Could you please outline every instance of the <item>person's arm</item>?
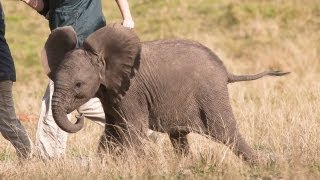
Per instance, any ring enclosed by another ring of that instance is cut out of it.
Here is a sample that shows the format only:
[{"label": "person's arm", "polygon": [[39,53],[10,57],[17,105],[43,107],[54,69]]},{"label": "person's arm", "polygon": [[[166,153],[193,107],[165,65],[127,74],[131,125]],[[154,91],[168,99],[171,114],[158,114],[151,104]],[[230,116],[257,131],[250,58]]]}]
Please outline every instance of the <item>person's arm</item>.
[{"label": "person's arm", "polygon": [[46,16],[49,10],[49,4],[48,0],[20,0],[22,1],[35,10],[39,13],[44,16]]},{"label": "person's arm", "polygon": [[132,17],[131,14],[128,2],[127,0],[116,0],[117,4],[119,8],[123,19],[123,23],[122,23],[124,27],[133,28],[134,28],[134,22]]}]

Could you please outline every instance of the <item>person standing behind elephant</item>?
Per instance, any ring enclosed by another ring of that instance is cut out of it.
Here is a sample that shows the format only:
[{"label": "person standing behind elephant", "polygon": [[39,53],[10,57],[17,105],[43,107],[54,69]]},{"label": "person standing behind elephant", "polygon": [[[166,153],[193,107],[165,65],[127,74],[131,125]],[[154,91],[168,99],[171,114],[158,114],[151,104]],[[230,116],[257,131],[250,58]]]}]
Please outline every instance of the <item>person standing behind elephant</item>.
[{"label": "person standing behind elephant", "polygon": [[13,84],[16,80],[16,76],[13,58],[12,58],[10,50],[5,38],[5,19],[4,14],[1,3],[0,1],[0,131],[4,138],[10,141],[15,148],[19,158],[25,158],[29,157],[31,150],[31,146],[29,138],[25,129],[16,116],[12,94],[12,88]]},{"label": "person standing behind elephant", "polygon": [[[78,38],[77,47],[81,47],[84,40],[92,33],[106,25],[106,22],[102,11],[101,0],[21,0],[34,9],[49,20],[49,26],[51,31],[58,27],[67,26],[72,26],[76,33]],[[67,133],[60,129],[55,122],[52,115],[51,106],[51,102],[54,86],[52,81],[50,80],[49,84],[43,98],[41,110],[38,125],[36,141],[35,145],[40,154],[41,157],[48,158],[63,157],[66,149]],[[79,113],[92,120],[105,123],[105,115],[100,100],[97,98],[91,98],[88,102],[77,109]],[[116,0],[118,6],[122,15],[123,19],[122,25],[129,28],[134,28],[134,22],[132,18],[127,0]],[[70,120],[70,115],[68,117]]]}]

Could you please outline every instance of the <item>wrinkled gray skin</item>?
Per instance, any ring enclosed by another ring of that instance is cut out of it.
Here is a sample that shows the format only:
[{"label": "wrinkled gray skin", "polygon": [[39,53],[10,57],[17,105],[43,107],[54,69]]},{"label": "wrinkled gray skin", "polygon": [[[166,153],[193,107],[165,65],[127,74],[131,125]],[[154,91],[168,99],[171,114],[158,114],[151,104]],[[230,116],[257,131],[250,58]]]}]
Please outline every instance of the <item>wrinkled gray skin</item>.
[{"label": "wrinkled gray skin", "polygon": [[273,75],[277,76],[287,74],[277,71],[268,71],[256,75],[236,76],[228,73],[221,60],[208,48],[196,42],[185,40],[164,40],[140,43],[138,38],[131,30],[123,28],[120,24],[112,24],[97,31],[87,38],[82,49],[75,49],[76,37],[71,27],[65,27],[54,30],[46,42],[43,55],[44,63],[50,71],[48,75],[54,82],[55,86],[52,103],[53,116],[60,128],[68,132],[78,132],[83,125],[83,120],[79,119],[76,125],[67,120],[67,113],[71,112],[94,96],[98,97],[102,102],[107,121],[104,138],[101,142],[101,146],[113,147],[119,145],[124,145],[128,146],[138,144],[140,137],[144,137],[148,128],[161,132],[168,133],[171,141],[177,152],[186,153],[190,150],[186,136],[191,132],[203,133],[228,146],[239,156],[252,164],[258,160],[256,154],[243,138],[238,130],[229,100],[227,84],[232,82],[254,80],[266,75]]}]

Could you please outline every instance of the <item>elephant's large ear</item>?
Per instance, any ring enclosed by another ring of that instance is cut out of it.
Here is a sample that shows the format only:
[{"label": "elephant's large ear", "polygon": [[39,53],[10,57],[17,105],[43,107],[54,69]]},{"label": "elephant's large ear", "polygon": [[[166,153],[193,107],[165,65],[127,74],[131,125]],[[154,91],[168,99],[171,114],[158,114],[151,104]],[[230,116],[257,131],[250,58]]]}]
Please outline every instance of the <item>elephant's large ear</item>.
[{"label": "elephant's large ear", "polygon": [[76,46],[77,42],[77,38],[76,33],[72,27],[70,26],[66,26],[64,27],[59,27],[52,31],[47,40],[41,54],[41,62],[45,71],[49,77],[50,78],[52,79],[53,74],[67,52],[74,49]]},{"label": "elephant's large ear", "polygon": [[105,72],[101,73],[102,79],[102,83],[106,88],[111,101],[116,102],[123,96],[130,86],[130,81],[134,76],[136,71],[139,67],[141,46],[140,41],[138,37],[133,30],[123,27],[121,24],[115,23],[106,26],[98,30],[92,34],[85,40],[83,45],[84,49],[90,51],[95,54],[99,56],[98,64],[103,64],[105,68]]}]

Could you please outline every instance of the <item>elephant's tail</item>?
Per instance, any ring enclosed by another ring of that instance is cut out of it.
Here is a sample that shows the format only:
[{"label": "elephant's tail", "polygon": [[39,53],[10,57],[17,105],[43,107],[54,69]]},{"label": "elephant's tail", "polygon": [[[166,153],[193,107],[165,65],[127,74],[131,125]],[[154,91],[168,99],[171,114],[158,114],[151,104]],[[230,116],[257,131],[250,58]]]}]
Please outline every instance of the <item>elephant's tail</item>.
[{"label": "elephant's tail", "polygon": [[249,81],[258,79],[268,75],[269,76],[282,76],[290,73],[291,72],[276,71],[270,70],[272,71],[266,71],[258,74],[252,75],[236,75],[229,73],[228,74],[228,83],[231,83],[241,81]]}]

